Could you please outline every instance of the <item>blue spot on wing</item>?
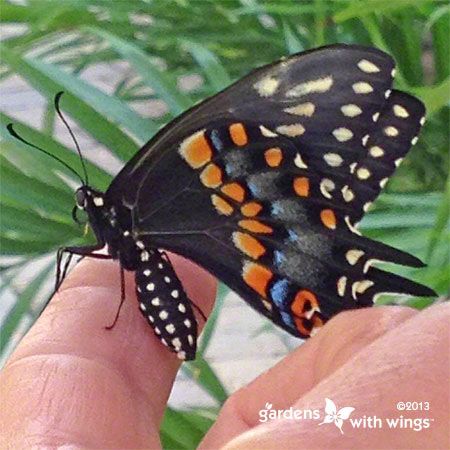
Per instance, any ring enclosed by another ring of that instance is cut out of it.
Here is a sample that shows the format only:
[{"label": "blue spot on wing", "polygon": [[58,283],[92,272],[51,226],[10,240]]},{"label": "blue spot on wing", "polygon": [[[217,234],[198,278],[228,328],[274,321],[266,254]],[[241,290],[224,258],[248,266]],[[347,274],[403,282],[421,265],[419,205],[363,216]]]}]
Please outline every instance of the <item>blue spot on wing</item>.
[{"label": "blue spot on wing", "polygon": [[285,258],[284,257],[283,252],[279,251],[280,250],[275,250],[273,254],[274,256],[274,264],[278,267],[280,267],[283,262]]},{"label": "blue spot on wing", "polygon": [[221,151],[224,147],[223,141],[220,138],[218,130],[214,129],[215,130],[212,130],[210,134],[210,138],[216,150]]},{"label": "blue spot on wing", "polygon": [[295,325],[292,318],[291,314],[283,310],[287,309],[287,303],[289,291],[289,281],[286,279],[281,279],[274,283],[270,291],[271,296],[274,303],[280,310],[280,314],[281,318],[286,325],[295,329]]},{"label": "blue spot on wing", "polygon": [[274,283],[270,291],[271,296],[275,304],[281,309],[285,309],[285,303],[287,298],[289,286],[289,281],[286,279],[282,279]]},{"label": "blue spot on wing", "polygon": [[280,313],[282,319],[284,323],[292,328],[296,329],[295,326],[294,322],[290,314],[282,311]]}]

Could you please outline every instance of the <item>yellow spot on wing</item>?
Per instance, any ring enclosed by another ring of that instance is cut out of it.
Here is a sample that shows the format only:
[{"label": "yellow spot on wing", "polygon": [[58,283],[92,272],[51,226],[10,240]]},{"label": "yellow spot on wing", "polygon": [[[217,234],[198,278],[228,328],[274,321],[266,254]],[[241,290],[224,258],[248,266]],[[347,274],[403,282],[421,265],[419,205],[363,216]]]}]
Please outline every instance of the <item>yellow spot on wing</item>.
[{"label": "yellow spot on wing", "polygon": [[233,207],[226,201],[221,197],[219,195],[213,194],[211,197],[212,204],[213,204],[219,214],[220,214],[228,216],[232,214],[233,212]]},{"label": "yellow spot on wing", "polygon": [[181,144],[179,150],[180,154],[192,168],[199,168],[203,166],[211,160],[213,152],[204,134],[204,129],[195,133],[184,140]]},{"label": "yellow spot on wing", "polygon": [[207,187],[211,188],[215,188],[219,186],[222,182],[222,171],[215,163],[211,163],[201,172],[200,176],[201,182]]},{"label": "yellow spot on wing", "polygon": [[266,267],[249,261],[244,264],[243,269],[242,275],[244,280],[246,284],[263,297],[266,298],[267,296],[267,287],[269,283],[273,276],[273,273]]},{"label": "yellow spot on wing", "polygon": [[241,146],[245,145],[248,143],[248,139],[246,131],[244,125],[241,123],[235,123],[231,125],[230,124],[229,130],[231,139],[236,145]]}]

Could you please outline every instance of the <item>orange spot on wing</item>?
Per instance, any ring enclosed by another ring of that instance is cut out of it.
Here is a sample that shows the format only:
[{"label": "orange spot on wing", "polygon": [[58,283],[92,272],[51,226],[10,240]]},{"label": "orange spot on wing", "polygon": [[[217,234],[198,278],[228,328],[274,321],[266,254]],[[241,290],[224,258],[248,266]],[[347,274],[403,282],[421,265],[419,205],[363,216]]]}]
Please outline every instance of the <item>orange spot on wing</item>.
[{"label": "orange spot on wing", "polygon": [[291,310],[294,316],[294,321],[298,331],[305,336],[310,336],[312,329],[323,325],[323,321],[317,316],[316,312],[320,311],[318,299],[311,291],[305,290],[299,290],[291,306]]},{"label": "orange spot on wing", "polygon": [[245,191],[243,187],[238,183],[237,182],[233,182],[225,185],[221,188],[221,191],[227,195],[229,197],[238,202],[242,202],[244,200],[245,196]]},{"label": "orange spot on wing", "polygon": [[236,145],[241,146],[246,145],[248,141],[248,139],[246,131],[244,125],[241,123],[233,123],[229,128],[230,135],[232,140]]},{"label": "orange spot on wing", "polygon": [[267,287],[269,283],[273,276],[273,273],[267,268],[261,265],[254,263],[250,262],[246,262],[243,268],[243,278],[246,284],[263,297],[266,298],[267,296]]},{"label": "orange spot on wing", "polygon": [[299,290],[294,300],[291,305],[291,311],[298,317],[307,317],[308,313],[312,314],[311,310],[318,311],[319,309],[319,305],[317,297],[309,290]]},{"label": "orange spot on wing", "polygon": [[271,167],[277,167],[280,165],[283,158],[282,152],[280,148],[276,147],[269,149],[265,151],[264,155],[267,165]]},{"label": "orange spot on wing", "polygon": [[267,233],[269,234],[273,232],[273,229],[269,226],[257,220],[247,219],[245,219],[238,222],[240,227],[252,232],[259,233]]},{"label": "orange spot on wing", "polygon": [[327,228],[332,229],[336,229],[337,222],[335,214],[333,210],[329,209],[325,209],[321,211],[320,216],[322,222]]},{"label": "orange spot on wing", "polygon": [[257,215],[262,209],[262,205],[256,202],[251,202],[244,204],[241,208],[241,213],[245,216],[249,217],[253,217]]},{"label": "orange spot on wing", "polygon": [[260,257],[266,252],[266,248],[255,238],[247,233],[239,232],[234,232],[232,237],[235,245],[238,249],[247,255],[254,259],[258,259]]},{"label": "orange spot on wing", "polygon": [[181,145],[179,151],[182,156],[186,161],[192,168],[200,168],[211,160],[213,153],[211,148],[204,134],[204,131],[200,131],[185,139]]},{"label": "orange spot on wing", "polygon": [[214,193],[211,197],[212,204],[213,204],[219,214],[225,215],[228,216],[232,214],[233,212],[233,207],[226,201],[221,197],[215,194]]},{"label": "orange spot on wing", "polygon": [[310,186],[309,183],[309,179],[305,177],[297,177],[294,179],[293,186],[295,191],[298,196],[304,197],[308,197],[309,195],[309,190]]},{"label": "orange spot on wing", "polygon": [[222,170],[215,164],[211,163],[201,172],[200,176],[201,182],[207,187],[211,188],[215,188],[219,186],[222,182]]}]

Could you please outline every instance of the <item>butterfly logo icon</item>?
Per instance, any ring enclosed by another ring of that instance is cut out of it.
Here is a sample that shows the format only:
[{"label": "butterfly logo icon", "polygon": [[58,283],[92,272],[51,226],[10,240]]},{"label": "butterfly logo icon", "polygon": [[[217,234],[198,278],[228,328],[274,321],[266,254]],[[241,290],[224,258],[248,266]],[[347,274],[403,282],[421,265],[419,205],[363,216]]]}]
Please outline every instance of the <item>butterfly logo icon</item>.
[{"label": "butterfly logo icon", "polygon": [[331,399],[327,398],[325,400],[325,416],[323,422],[318,425],[330,423],[334,423],[338,427],[342,434],[344,434],[342,428],[344,420],[347,420],[355,409],[356,408],[350,407],[344,407],[338,410],[334,402]]}]

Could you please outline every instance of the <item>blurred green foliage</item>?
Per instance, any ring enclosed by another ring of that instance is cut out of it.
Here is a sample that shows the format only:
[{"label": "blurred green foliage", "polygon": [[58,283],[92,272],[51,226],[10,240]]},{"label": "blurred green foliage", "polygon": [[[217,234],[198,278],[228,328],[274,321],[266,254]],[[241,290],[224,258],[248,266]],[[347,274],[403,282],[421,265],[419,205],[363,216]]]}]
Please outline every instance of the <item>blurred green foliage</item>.
[{"label": "blurred green foliage", "polygon": [[[52,102],[56,91],[65,90],[64,109],[93,139],[105,146],[124,162],[163,125],[197,101],[215,93],[253,68],[294,52],[336,42],[374,45],[393,55],[399,65],[395,86],[419,96],[427,106],[428,119],[418,144],[410,153],[362,225],[366,234],[424,258],[429,266],[423,270],[395,269],[400,273],[432,286],[442,295],[448,295],[450,282],[449,241],[450,180],[449,175],[449,103],[450,99],[449,40],[450,7],[447,1],[413,0],[270,1],[258,0],[136,0],[132,1],[86,0],[29,0],[26,5],[0,0],[0,23],[5,30],[12,24],[19,31],[4,39],[1,45],[0,81],[18,74],[49,102],[42,125],[38,130],[16,120],[16,129],[26,138],[77,168],[79,163],[73,151],[55,139]],[[82,232],[71,220],[70,211],[73,201],[73,190],[56,172],[61,168],[52,161],[10,137],[4,128],[12,119],[5,110],[1,115],[1,253],[3,257],[1,292],[14,291],[18,299],[3,321],[1,351],[9,351],[8,342],[26,318],[30,324],[39,313],[43,302],[36,305],[33,298],[49,275],[50,266],[46,265],[23,291],[14,285],[17,275],[30,267],[36,259],[60,246],[84,242]],[[183,412],[168,409],[163,426],[162,439],[166,448],[194,448],[212,423],[215,411],[194,410]],[[136,76],[126,76],[116,84],[113,94],[106,94],[79,76],[96,63],[126,60]],[[208,323],[198,361],[185,365],[185,369],[221,405],[228,395],[216,374],[203,358],[215,323],[214,319]],[[140,116],[133,107],[134,103],[160,98],[168,107],[168,113],[151,120]],[[90,162],[87,169],[97,188],[105,189],[111,178],[106,169]],[[205,82],[195,90],[187,93],[179,89],[179,76],[200,74]],[[430,299],[416,299],[406,301],[416,307],[428,306]]]}]

